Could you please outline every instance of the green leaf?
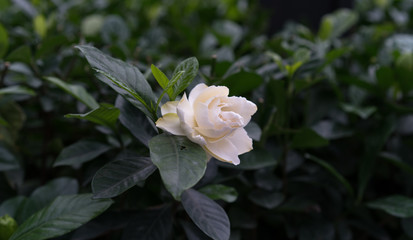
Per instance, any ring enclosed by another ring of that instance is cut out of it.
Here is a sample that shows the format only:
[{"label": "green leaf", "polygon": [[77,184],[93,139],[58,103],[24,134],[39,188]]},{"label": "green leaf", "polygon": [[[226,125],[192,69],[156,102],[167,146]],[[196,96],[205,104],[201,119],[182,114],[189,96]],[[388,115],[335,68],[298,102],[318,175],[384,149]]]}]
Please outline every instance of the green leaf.
[{"label": "green leaf", "polygon": [[325,146],[329,144],[329,141],[326,139],[317,134],[316,132],[309,128],[304,128],[294,135],[292,142],[293,149],[294,148],[316,148]]},{"label": "green leaf", "polygon": [[239,72],[231,75],[224,79],[220,84],[228,87],[230,91],[230,95],[236,95],[234,96],[242,95],[251,91],[260,86],[263,81],[263,78],[259,75],[255,73],[249,72],[243,70]]},{"label": "green leaf", "polygon": [[254,150],[239,156],[240,160],[240,164],[236,166],[232,164],[219,161],[216,162],[221,166],[229,168],[232,168],[244,170],[255,170],[268,167],[272,167],[276,165],[277,163],[276,159],[267,151],[263,149],[254,149]]},{"label": "green leaf", "polygon": [[315,162],[321,166],[325,169],[331,174],[345,187],[349,194],[354,195],[354,191],[351,185],[335,168],[330,164],[321,159],[309,154],[306,154],[305,157]]},{"label": "green leaf", "polygon": [[79,186],[77,180],[72,178],[64,177],[60,177],[62,178],[57,178],[38,188],[31,193],[30,199],[33,203],[30,210],[33,213],[45,207],[53,201],[57,197],[63,195],[69,195],[78,193]]},{"label": "green leaf", "polygon": [[65,117],[70,118],[75,118],[87,120],[100,125],[106,126],[112,129],[116,129],[116,122],[120,113],[119,109],[110,104],[108,104],[102,103],[98,108],[94,109],[91,111],[84,114],[66,114]]},{"label": "green leaf", "polygon": [[169,88],[168,90],[167,88],[169,81],[169,80],[165,74],[159,69],[154,65],[152,63],[151,68],[151,70],[153,75],[160,86],[165,90],[171,100],[171,96],[173,95],[173,89]]},{"label": "green leaf", "polygon": [[176,83],[173,87],[173,92],[171,100],[173,101],[179,94],[185,90],[194,79],[196,76],[198,72],[199,65],[198,61],[194,56],[183,61],[175,68],[172,79],[181,72],[183,72],[182,76],[178,79]]},{"label": "green leaf", "polygon": [[130,188],[134,186],[139,182],[144,181],[148,177],[156,170],[156,166],[151,163],[150,158],[138,157],[136,158],[131,158],[119,160],[114,161],[110,162],[97,171],[92,181],[92,190],[95,198],[110,198],[115,197],[121,194]]},{"label": "green leaf", "polygon": [[101,28],[101,36],[103,41],[108,44],[117,43],[121,43],[129,39],[130,37],[130,31],[127,24],[125,22],[120,16],[116,15],[109,15],[104,19],[103,24]]},{"label": "green leaf", "polygon": [[367,206],[371,208],[382,210],[393,216],[402,218],[406,218],[413,217],[413,199],[405,196],[397,195],[394,195],[379,199],[372,202],[367,203]]},{"label": "green leaf", "polygon": [[363,156],[360,160],[360,166],[358,170],[358,187],[357,202],[361,202],[363,198],[364,192],[369,182],[374,170],[375,163],[377,156],[381,151],[387,140],[395,128],[396,122],[394,117],[390,115],[384,119],[378,122],[374,132],[369,135],[365,138],[364,147],[365,147]]},{"label": "green leaf", "polygon": [[149,84],[138,68],[137,68],[130,64],[106,55],[97,49],[91,46],[76,46],[85,56],[91,66],[99,73],[97,77],[103,82],[107,84],[124,97],[136,107],[145,113],[149,117],[155,121],[158,117],[154,115],[155,97]]},{"label": "green leaf", "polygon": [[253,190],[248,196],[249,199],[256,204],[260,206],[268,209],[272,209],[280,205],[284,200],[284,196],[282,193],[276,192],[270,192],[262,190]]},{"label": "green leaf", "polygon": [[5,55],[7,51],[9,46],[9,42],[7,30],[4,28],[2,24],[0,24],[0,60]]},{"label": "green leaf", "polygon": [[83,86],[73,84],[69,84],[57,78],[53,77],[45,77],[46,80],[54,84],[74,97],[90,108],[95,109],[99,107],[99,105],[91,95],[87,92]]},{"label": "green leaf", "polygon": [[13,233],[17,228],[17,222],[11,217],[7,215],[3,215],[5,216],[0,216],[0,240],[8,240]]},{"label": "green leaf", "polygon": [[175,199],[179,199],[182,192],[192,187],[201,179],[205,172],[207,163],[207,155],[201,146],[192,142],[186,137],[161,134],[151,139],[149,143],[150,154],[152,162],[158,167],[163,181],[167,189]]},{"label": "green leaf", "polygon": [[344,111],[355,114],[360,117],[360,118],[365,119],[369,118],[372,114],[376,112],[377,108],[375,106],[365,107],[361,107],[353,105],[343,103],[341,106],[342,107]]},{"label": "green leaf", "polygon": [[3,88],[0,89],[0,95],[13,94],[25,94],[33,96],[37,95],[36,94],[32,89],[26,87],[15,85],[16,86],[12,86]]},{"label": "green leaf", "polygon": [[220,205],[215,202],[209,198],[193,189],[187,189],[182,195],[182,204],[185,210],[189,216],[198,227],[206,234],[210,237],[215,240],[228,240],[230,236],[230,223],[227,215]]},{"label": "green leaf", "polygon": [[16,219],[17,220],[19,215],[21,215],[21,213],[24,207],[25,203],[25,202],[29,199],[24,196],[18,196],[8,199],[1,203],[0,208],[0,216],[6,215],[6,214]]},{"label": "green leaf", "polygon": [[259,125],[256,123],[252,121],[251,121],[245,126],[245,130],[247,131],[249,138],[250,136],[253,140],[258,141],[260,140],[262,133],[262,131]]},{"label": "green leaf", "polygon": [[119,119],[122,125],[126,127],[140,142],[147,146],[150,139],[157,134],[156,128],[148,118],[141,112],[131,104],[119,95],[116,100],[115,106],[120,109],[120,114]]},{"label": "green leaf", "polygon": [[144,211],[139,213],[134,217],[131,220],[125,229],[121,240],[129,240],[133,239],[146,240],[162,240],[167,239],[170,237],[173,225],[172,212],[170,206],[163,206],[162,208],[149,210]]},{"label": "green leaf", "polygon": [[19,169],[20,167],[19,161],[15,154],[13,153],[8,149],[7,149],[5,145],[1,144],[0,145],[0,172],[2,171],[6,171],[15,169]]},{"label": "green leaf", "polygon": [[92,194],[82,194],[78,195],[59,196],[47,207],[34,214],[21,225],[17,229],[11,237],[10,240],[20,240],[31,239],[42,240],[60,236],[77,228],[102,213],[113,203],[111,199],[91,200]]},{"label": "green leaf", "polygon": [[325,40],[339,37],[340,36],[347,31],[354,25],[356,24],[359,18],[357,12],[349,9],[340,9],[335,12],[324,16],[321,23],[321,27],[319,31],[318,35],[320,39]]},{"label": "green leaf", "polygon": [[12,62],[22,62],[28,64],[30,64],[32,59],[32,56],[30,48],[28,45],[24,45],[15,49],[9,54],[7,55],[6,60]]},{"label": "green leaf", "polygon": [[235,201],[237,199],[238,195],[238,194],[235,188],[227,186],[220,184],[213,184],[204,187],[198,190],[200,192],[210,198],[214,200],[223,200],[230,203]]},{"label": "green leaf", "polygon": [[380,152],[380,157],[385,160],[386,160],[402,170],[409,174],[413,175],[413,167],[409,165],[409,164],[405,162],[396,155],[391,153],[386,152],[382,152],[381,154]]},{"label": "green leaf", "polygon": [[91,160],[111,149],[111,147],[107,145],[97,142],[85,140],[81,140],[69,146],[64,148],[57,158],[53,166],[75,166]]},{"label": "green leaf", "polygon": [[46,20],[44,16],[40,14],[41,15],[38,15],[33,19],[34,29],[37,34],[42,38],[44,38],[46,36],[47,30],[47,24]]}]

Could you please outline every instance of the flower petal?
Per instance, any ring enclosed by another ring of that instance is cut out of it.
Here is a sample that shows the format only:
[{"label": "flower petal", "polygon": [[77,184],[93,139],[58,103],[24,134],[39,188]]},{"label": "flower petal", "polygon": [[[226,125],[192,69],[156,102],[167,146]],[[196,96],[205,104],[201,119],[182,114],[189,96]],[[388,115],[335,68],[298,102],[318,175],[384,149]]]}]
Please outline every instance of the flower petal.
[{"label": "flower petal", "polygon": [[202,83],[201,83],[197,85],[191,90],[191,91],[189,95],[189,99],[188,97],[190,103],[193,104],[196,98],[207,88],[208,88],[208,86]]},{"label": "flower petal", "polygon": [[177,114],[175,113],[168,113],[164,115],[160,118],[155,123],[157,127],[162,129],[172,134],[177,135],[185,135],[185,133],[183,129],[181,127],[180,120]]},{"label": "flower petal", "polygon": [[181,129],[182,129],[187,137],[192,141],[198,144],[203,145],[206,143],[204,137],[198,133],[195,129],[198,125],[194,117],[194,114],[192,106],[188,100],[185,93],[184,94],[177,107],[177,113],[180,120]]},{"label": "flower petal", "polygon": [[243,97],[228,97],[226,100],[228,104],[228,105],[222,108],[221,110],[224,111],[234,112],[242,116],[242,117],[244,121],[244,127],[248,124],[250,120],[252,115],[257,111],[257,106],[252,102]]},{"label": "flower petal", "polygon": [[227,87],[223,86],[209,86],[200,93],[195,99],[192,103],[203,102],[205,103],[206,102],[209,100],[211,100],[216,97],[224,96],[228,96],[229,92],[229,90]]},{"label": "flower petal", "polygon": [[243,128],[238,128],[227,138],[237,149],[238,150],[237,154],[239,155],[250,151],[253,149],[253,144],[252,140],[248,135],[245,129]]},{"label": "flower petal", "polygon": [[162,105],[161,110],[162,115],[165,115],[169,113],[175,113],[176,115],[177,111],[176,109],[179,102],[177,101],[169,101],[167,102],[166,103]]},{"label": "flower petal", "polygon": [[208,153],[220,161],[232,163],[232,164],[237,165],[241,162],[240,161],[238,157],[238,150],[228,139],[224,138],[223,139],[217,142],[207,142],[204,148]]}]

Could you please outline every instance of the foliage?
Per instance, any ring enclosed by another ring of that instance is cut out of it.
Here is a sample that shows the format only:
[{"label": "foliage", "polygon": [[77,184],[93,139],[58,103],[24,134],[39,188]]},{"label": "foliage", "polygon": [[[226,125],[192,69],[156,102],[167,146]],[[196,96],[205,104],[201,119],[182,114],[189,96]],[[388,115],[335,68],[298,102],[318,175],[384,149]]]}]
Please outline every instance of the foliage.
[{"label": "foliage", "polygon": [[[268,17],[254,0],[212,0],[74,1],[0,0],[0,239],[301,239],[413,239],[412,207],[413,175],[413,94],[413,3],[409,0],[357,0],[354,9],[342,9],[324,16],[318,29],[310,29],[300,23],[290,23],[273,36],[264,35]],[[231,95],[246,97],[259,107],[246,129],[254,144],[254,150],[240,156],[241,163],[236,166],[209,158],[201,147],[184,137],[160,132],[153,123],[161,116],[160,106],[167,101],[178,100],[198,83],[228,86]]]}]

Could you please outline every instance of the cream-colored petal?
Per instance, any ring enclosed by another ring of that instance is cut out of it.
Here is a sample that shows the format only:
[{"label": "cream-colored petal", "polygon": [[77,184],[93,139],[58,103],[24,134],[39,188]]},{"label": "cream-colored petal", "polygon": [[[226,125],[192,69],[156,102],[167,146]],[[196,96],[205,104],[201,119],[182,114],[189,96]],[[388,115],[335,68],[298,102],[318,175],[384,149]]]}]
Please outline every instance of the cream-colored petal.
[{"label": "cream-colored petal", "polygon": [[229,97],[227,98],[226,99],[227,105],[221,109],[223,111],[234,112],[242,116],[242,117],[244,121],[244,125],[242,126],[246,126],[249,122],[251,118],[251,117],[257,110],[257,106],[252,102],[243,97]]},{"label": "cream-colored petal", "polygon": [[228,162],[237,165],[241,162],[240,161],[238,157],[238,150],[228,139],[224,138],[223,139],[217,142],[207,142],[207,143],[204,147],[205,150],[211,155],[217,159],[224,162]]},{"label": "cream-colored petal", "polygon": [[191,91],[189,95],[188,99],[191,104],[193,104],[196,98],[207,88],[208,88],[208,86],[202,83],[198,84],[191,90]]},{"label": "cream-colored petal", "polygon": [[238,150],[237,153],[238,155],[251,151],[253,148],[253,144],[252,140],[248,135],[244,128],[238,128],[227,138],[237,149]]},{"label": "cream-colored petal", "polygon": [[176,109],[179,102],[180,101],[169,101],[167,102],[166,103],[162,105],[161,110],[162,115],[164,115],[170,113],[175,113],[176,115],[177,111]]},{"label": "cream-colored petal", "polygon": [[232,133],[233,129],[229,127],[224,127],[220,129],[211,129],[209,128],[207,129],[199,127],[196,127],[195,130],[207,138],[208,138],[208,141],[216,141],[223,137],[224,137]]},{"label": "cream-colored petal", "polygon": [[182,97],[177,106],[177,113],[181,121],[182,128],[185,130],[187,128],[193,128],[197,126],[194,116],[194,112],[192,106],[188,100],[186,94],[184,93],[183,97]]},{"label": "cream-colored petal", "polygon": [[[194,115],[196,122],[198,126],[205,129],[210,128],[214,128],[214,119],[211,119],[209,116],[210,111],[211,111],[208,106],[208,104],[201,102],[196,102],[194,105]],[[215,120],[217,120],[216,118],[215,116]]]},{"label": "cream-colored petal", "polygon": [[192,103],[201,102],[206,102],[216,97],[224,96],[228,96],[229,92],[229,90],[227,87],[223,86],[209,86],[209,87],[203,90],[195,99]]},{"label": "cream-colored petal", "polygon": [[160,118],[155,123],[157,127],[162,129],[170,133],[175,135],[179,135],[184,136],[185,134],[184,130],[181,127],[180,120],[177,114],[173,113],[168,113],[164,115]]}]

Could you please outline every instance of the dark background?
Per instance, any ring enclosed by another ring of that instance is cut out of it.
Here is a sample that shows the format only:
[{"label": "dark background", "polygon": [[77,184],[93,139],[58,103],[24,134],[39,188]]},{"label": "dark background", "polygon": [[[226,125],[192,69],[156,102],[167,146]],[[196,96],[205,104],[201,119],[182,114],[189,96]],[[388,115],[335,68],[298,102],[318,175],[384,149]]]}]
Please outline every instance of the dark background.
[{"label": "dark background", "polygon": [[312,29],[317,29],[321,18],[324,14],[330,13],[337,9],[342,8],[352,8],[354,0],[260,0],[261,4],[264,8],[268,10],[271,16],[270,25],[268,30],[269,35],[275,33],[281,30],[285,23],[292,20],[298,22],[302,23]]}]

